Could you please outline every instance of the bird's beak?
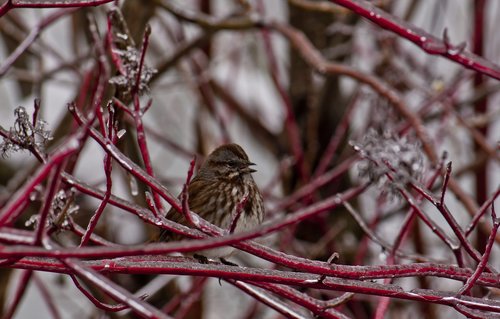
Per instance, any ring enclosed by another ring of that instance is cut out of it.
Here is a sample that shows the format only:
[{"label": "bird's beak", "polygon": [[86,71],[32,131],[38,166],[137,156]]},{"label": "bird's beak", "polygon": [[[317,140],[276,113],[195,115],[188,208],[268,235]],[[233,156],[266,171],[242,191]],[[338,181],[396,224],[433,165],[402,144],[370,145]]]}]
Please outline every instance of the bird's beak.
[{"label": "bird's beak", "polygon": [[243,170],[248,173],[253,173],[258,171],[252,168],[250,168],[250,166],[254,166],[257,164],[250,162],[248,162],[247,165],[247,167]]}]

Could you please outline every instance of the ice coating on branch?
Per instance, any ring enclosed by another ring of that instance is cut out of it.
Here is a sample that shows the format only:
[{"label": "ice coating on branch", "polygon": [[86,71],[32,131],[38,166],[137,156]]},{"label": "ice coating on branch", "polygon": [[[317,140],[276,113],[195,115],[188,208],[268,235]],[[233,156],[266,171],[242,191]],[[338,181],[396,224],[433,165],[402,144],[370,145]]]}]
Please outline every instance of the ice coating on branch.
[{"label": "ice coating on branch", "polygon": [[138,196],[139,192],[139,187],[136,179],[131,175],[129,175],[129,184],[131,195],[135,197],[136,196]]},{"label": "ice coating on branch", "polygon": [[31,228],[29,227],[35,228],[38,223],[39,215],[32,215],[27,221],[26,219],[25,226],[29,228]]},{"label": "ice coating on branch", "polygon": [[10,138],[4,138],[3,142],[0,145],[0,152],[4,158],[8,156],[10,152],[14,152],[31,148],[36,148],[43,151],[47,142],[52,140],[51,131],[46,128],[47,124],[48,123],[38,118],[34,124],[26,109],[22,106],[18,106],[14,111],[16,119],[13,127],[10,128],[9,133]]},{"label": "ice coating on branch", "polygon": [[126,130],[124,129],[122,129],[118,131],[117,134],[118,139],[120,139],[126,134]]},{"label": "ice coating on branch", "polygon": [[67,228],[69,225],[69,218],[73,215],[79,210],[79,206],[74,203],[75,192],[76,191],[72,188],[66,191],[64,190],[60,190],[53,199],[52,206],[50,222],[51,222],[58,227]]},{"label": "ice coating on branch", "polygon": [[[74,203],[75,195],[75,189],[71,188],[68,190],[59,190],[54,197],[52,201],[47,221],[48,224],[54,226],[58,229],[67,229],[71,226],[70,221],[71,216],[75,214],[79,210],[79,206]],[[36,227],[38,223],[39,219],[39,215],[34,213],[25,223],[25,227]]]}]

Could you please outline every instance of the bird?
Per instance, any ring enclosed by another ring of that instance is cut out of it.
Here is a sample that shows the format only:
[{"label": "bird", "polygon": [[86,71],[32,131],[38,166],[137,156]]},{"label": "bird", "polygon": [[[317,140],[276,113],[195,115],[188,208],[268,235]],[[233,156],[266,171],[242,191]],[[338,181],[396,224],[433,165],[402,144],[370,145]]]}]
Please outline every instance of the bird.
[{"label": "bird", "polygon": [[[208,155],[195,176],[189,183],[187,188],[189,209],[207,221],[223,229],[234,228],[234,232],[240,232],[254,228],[264,222],[265,210],[262,195],[252,176],[256,170],[252,168],[255,164],[251,162],[242,147],[234,143],[230,143],[219,146]],[[219,258],[224,262],[224,258],[230,256],[234,251],[234,247],[225,246],[194,253],[194,257]],[[183,213],[172,207],[166,214],[166,218],[186,226],[190,226]],[[180,240],[183,236],[162,229],[160,236],[160,241]]]}]

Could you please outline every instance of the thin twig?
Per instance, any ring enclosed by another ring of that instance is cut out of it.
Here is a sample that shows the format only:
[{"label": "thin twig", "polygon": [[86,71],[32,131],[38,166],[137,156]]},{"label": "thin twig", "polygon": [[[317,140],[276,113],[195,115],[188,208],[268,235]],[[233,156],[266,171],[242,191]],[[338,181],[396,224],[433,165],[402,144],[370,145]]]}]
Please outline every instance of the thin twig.
[{"label": "thin twig", "polygon": [[500,225],[500,218],[497,218],[494,202],[492,202],[492,219],[493,225],[492,230],[488,239],[484,254],[483,255],[473,274],[469,277],[467,281],[464,285],[457,293],[459,295],[468,294],[476,282],[479,277],[484,271],[486,269],[487,265],[495,239],[496,234]]}]

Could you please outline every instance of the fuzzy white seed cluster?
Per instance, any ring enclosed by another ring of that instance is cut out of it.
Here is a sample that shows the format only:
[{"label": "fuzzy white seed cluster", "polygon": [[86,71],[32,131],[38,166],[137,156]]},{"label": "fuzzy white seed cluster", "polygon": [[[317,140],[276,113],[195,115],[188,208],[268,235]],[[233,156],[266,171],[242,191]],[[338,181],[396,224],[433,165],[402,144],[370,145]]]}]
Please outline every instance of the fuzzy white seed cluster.
[{"label": "fuzzy white seed cluster", "polygon": [[[140,51],[132,46],[128,46],[125,50],[116,49],[112,50],[121,57],[122,62],[124,69],[122,74],[112,77],[108,82],[115,85],[125,92],[130,93],[136,85],[137,79],[137,73],[139,72],[140,60]],[[150,91],[149,90],[148,84],[152,77],[157,71],[145,64],[142,67],[141,73],[139,79],[138,90],[140,94]]]},{"label": "fuzzy white seed cluster", "polygon": [[[360,177],[366,178],[380,186],[392,186],[387,189],[402,187],[408,183],[420,180],[425,170],[424,158],[420,143],[407,136],[401,137],[390,131],[380,133],[372,129],[367,133],[360,143],[354,142],[350,142],[354,148],[365,160],[361,162],[358,168]],[[392,180],[390,183],[386,174],[390,174]]]},{"label": "fuzzy white seed cluster", "polygon": [[0,153],[3,157],[7,157],[10,153],[15,152],[33,147],[37,148],[42,151],[43,151],[48,141],[52,140],[51,131],[47,129],[47,122],[40,119],[33,123],[28,113],[24,107],[20,106],[14,110],[14,112],[16,119],[13,127],[10,128],[9,134],[9,138],[4,138],[2,143],[0,143]]}]

